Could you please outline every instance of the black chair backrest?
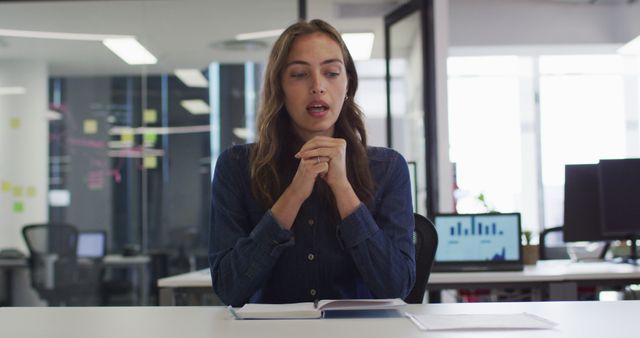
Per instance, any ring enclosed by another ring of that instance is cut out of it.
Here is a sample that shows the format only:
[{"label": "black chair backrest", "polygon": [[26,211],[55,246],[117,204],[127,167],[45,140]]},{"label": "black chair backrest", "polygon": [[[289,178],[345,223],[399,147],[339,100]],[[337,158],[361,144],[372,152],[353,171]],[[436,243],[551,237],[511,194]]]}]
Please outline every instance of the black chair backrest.
[{"label": "black chair backrest", "polygon": [[33,224],[23,227],[22,233],[30,253],[29,264],[31,271],[30,275],[32,285],[45,299],[49,298],[47,293],[52,293],[56,289],[60,289],[61,285],[66,284],[60,277],[66,275],[71,268],[68,266],[75,263],[78,233],[76,228],[67,224]]},{"label": "black chair backrest", "polygon": [[563,229],[562,225],[557,227],[547,228],[542,231],[539,238],[539,248],[538,246],[539,253],[538,255],[540,260],[555,259],[568,259],[569,257],[566,246],[563,240]]},{"label": "black chair backrest", "polygon": [[31,256],[54,254],[61,258],[64,257],[75,257],[76,255],[78,232],[76,228],[67,224],[48,224],[33,224],[23,227],[22,232],[24,238]]},{"label": "black chair backrest", "polygon": [[47,300],[50,305],[79,305],[92,304],[87,301],[96,299],[99,292],[101,273],[101,266],[99,262],[87,261],[79,262],[76,255],[78,235],[78,231],[74,226],[67,224],[43,224],[34,224],[23,226],[22,233],[30,254],[29,262],[31,281],[33,287],[43,299]]},{"label": "black chair backrest", "polygon": [[418,214],[414,214],[415,220],[415,229],[414,238],[416,261],[416,280],[413,288],[405,299],[407,303],[419,304],[423,302],[425,293],[431,270],[434,261],[438,243],[438,237],[435,226],[430,220],[423,216]]}]

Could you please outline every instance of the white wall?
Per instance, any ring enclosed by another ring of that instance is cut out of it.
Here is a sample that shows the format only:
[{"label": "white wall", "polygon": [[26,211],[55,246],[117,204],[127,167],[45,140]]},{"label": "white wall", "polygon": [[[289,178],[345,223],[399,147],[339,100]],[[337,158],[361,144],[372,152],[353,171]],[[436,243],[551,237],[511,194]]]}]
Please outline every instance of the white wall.
[{"label": "white wall", "polygon": [[[47,107],[47,68],[44,62],[36,61],[0,60],[0,87],[17,86],[26,88],[26,93],[21,95],[0,95],[0,164],[0,224],[0,248],[15,247],[26,252],[26,246],[21,236],[21,229],[24,224],[47,221],[47,217],[48,147],[48,125],[45,115]],[[14,209],[15,203],[22,203],[23,211],[18,211]]]},{"label": "white wall", "polygon": [[436,71],[435,75],[436,79],[436,117],[438,145],[437,153],[438,159],[438,188],[439,212],[454,212],[453,193],[453,168],[449,156],[449,140],[447,86],[448,81],[447,72],[447,61],[450,31],[449,18],[450,7],[449,0],[434,0],[435,28],[435,57]]},{"label": "white wall", "polygon": [[621,1],[617,4],[597,4],[591,4],[586,0],[579,2],[564,2],[556,0],[449,0],[450,46],[514,45],[579,44],[596,44],[625,43],[640,34],[640,3],[626,4]]}]

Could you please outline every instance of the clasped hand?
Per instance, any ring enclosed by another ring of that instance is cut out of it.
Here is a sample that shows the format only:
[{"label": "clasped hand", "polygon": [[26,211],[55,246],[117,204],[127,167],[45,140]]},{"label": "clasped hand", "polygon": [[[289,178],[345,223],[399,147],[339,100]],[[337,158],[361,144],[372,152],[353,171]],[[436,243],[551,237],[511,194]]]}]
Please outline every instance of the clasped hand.
[{"label": "clasped hand", "polygon": [[290,186],[299,194],[301,198],[305,199],[311,194],[316,178],[319,176],[334,190],[341,185],[349,184],[346,173],[346,141],[342,139],[323,136],[316,136],[304,144],[295,156],[300,162],[296,173]]},{"label": "clasped hand", "polygon": [[271,208],[274,219],[285,229],[290,230],[301,205],[311,194],[318,176],[325,181],[333,192],[336,199],[336,205],[342,220],[352,213],[361,204],[359,200],[347,178],[346,167],[346,141],[342,139],[321,136],[317,136],[305,143],[295,157],[301,160],[292,181],[285,191]]}]

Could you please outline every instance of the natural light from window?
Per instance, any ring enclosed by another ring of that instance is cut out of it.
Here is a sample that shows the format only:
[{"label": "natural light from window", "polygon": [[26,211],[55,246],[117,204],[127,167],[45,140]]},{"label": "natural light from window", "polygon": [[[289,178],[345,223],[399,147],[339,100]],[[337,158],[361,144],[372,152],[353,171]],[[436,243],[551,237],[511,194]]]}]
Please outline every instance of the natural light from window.
[{"label": "natural light from window", "polygon": [[640,58],[616,55],[541,55],[530,54],[519,56],[458,56],[448,58],[448,89],[450,158],[455,165],[457,189],[454,193],[457,213],[466,213],[493,211],[504,212],[522,212],[524,229],[558,226],[563,224],[564,172],[566,164],[598,163],[599,159],[640,157]]},{"label": "natural light from window", "polygon": [[518,77],[518,57],[502,56],[504,57],[453,57],[448,59],[449,83],[449,111],[450,159],[456,166],[458,191],[456,193],[456,211],[462,213],[497,211],[513,211],[518,209],[517,202],[521,193],[521,172],[520,107]]},{"label": "natural light from window", "polygon": [[611,158],[624,158],[626,154],[625,92],[621,57],[616,55],[587,55],[565,56],[540,56],[540,67],[541,143],[542,147],[542,178],[545,189],[546,223],[552,225],[562,225],[563,208],[564,168],[566,164],[574,164],[597,163],[600,159]]}]

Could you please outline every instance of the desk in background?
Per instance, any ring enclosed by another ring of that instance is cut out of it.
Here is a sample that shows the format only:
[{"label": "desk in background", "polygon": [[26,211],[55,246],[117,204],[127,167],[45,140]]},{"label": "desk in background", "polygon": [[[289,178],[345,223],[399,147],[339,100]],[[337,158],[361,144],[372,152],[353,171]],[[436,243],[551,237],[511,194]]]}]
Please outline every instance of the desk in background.
[{"label": "desk in background", "polygon": [[409,305],[401,310],[421,314],[490,314],[527,312],[553,321],[558,324],[555,328],[547,330],[478,330],[421,332],[406,318],[315,319],[309,320],[233,320],[225,307],[80,307],[58,308],[33,307],[27,308],[0,308],[0,337],[101,338],[126,337],[151,338],[216,338],[220,337],[241,338],[287,338],[291,337],[320,338],[332,337],[403,338],[423,337],[438,338],[551,338],[632,337],[638,335],[637,315],[640,311],[640,301],[621,301],[617,302],[557,302],[467,303]]},{"label": "desk in background", "polygon": [[[522,271],[445,273],[431,273],[427,289],[431,291],[450,289],[507,288],[530,287],[549,294],[549,300],[577,300],[577,288],[584,285],[611,286],[640,283],[640,266],[603,262],[573,262],[569,260],[549,260],[539,261],[537,265],[528,266]],[[175,300],[179,297],[191,300],[202,294],[213,294],[211,287],[211,280],[208,268],[190,273],[159,279],[158,284],[160,291],[160,305],[182,305]]]},{"label": "desk in background", "polygon": [[[159,305],[164,306],[187,305],[195,304],[222,305],[222,303],[213,292],[211,278],[209,268],[178,275],[158,279],[157,283],[159,290]],[[207,302],[201,301],[207,297],[214,297]]]},{"label": "desk in background", "polygon": [[0,302],[0,306],[4,304],[9,306],[13,304],[13,282],[14,270],[28,268],[27,258],[0,258],[0,272],[2,272],[4,276],[4,286],[6,298],[3,302]]},{"label": "desk in background", "polygon": [[149,305],[149,284],[150,266],[151,258],[146,255],[127,256],[119,255],[106,255],[103,259],[103,263],[106,268],[133,268],[136,272],[133,282],[138,286],[138,298],[137,305]]},{"label": "desk in background", "polygon": [[510,288],[531,288],[535,291],[537,296],[534,300],[542,300],[539,294],[544,293],[548,295],[548,300],[578,300],[578,287],[587,286],[622,286],[640,283],[640,266],[602,261],[592,262],[576,262],[569,260],[543,260],[534,265],[528,265],[521,271],[480,272],[464,273],[432,273],[427,288],[431,291],[450,289],[466,289],[497,288],[501,289]]},{"label": "desk in background", "polygon": [[[133,256],[111,255],[106,255],[103,259],[104,268],[133,268],[136,272],[134,282],[138,288],[137,296],[138,294],[137,304],[142,305],[149,305],[149,267],[151,260],[150,256],[143,255]],[[7,305],[13,305],[13,274],[14,270],[28,268],[28,258],[0,259],[0,269],[5,273],[5,286],[7,297]]]}]

